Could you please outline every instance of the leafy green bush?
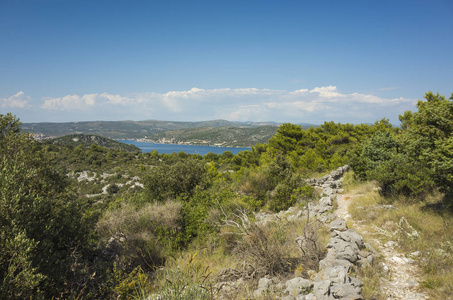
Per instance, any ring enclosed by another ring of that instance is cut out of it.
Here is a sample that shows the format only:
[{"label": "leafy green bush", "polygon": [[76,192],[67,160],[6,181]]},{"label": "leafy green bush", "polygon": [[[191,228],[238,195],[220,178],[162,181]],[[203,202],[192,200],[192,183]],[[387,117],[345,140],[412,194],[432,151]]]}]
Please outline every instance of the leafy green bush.
[{"label": "leafy green bush", "polygon": [[[12,298],[32,295],[37,296],[41,290],[48,297],[59,294],[66,295],[82,288],[71,284],[78,280],[74,276],[77,272],[73,267],[73,260],[71,256],[75,251],[80,252],[86,251],[88,247],[89,232],[84,222],[83,216],[83,207],[69,188],[66,177],[58,173],[53,169],[46,152],[42,149],[25,133],[20,133],[20,122],[10,114],[0,116],[0,244],[3,248],[0,252],[0,289],[6,298]],[[24,285],[21,292],[13,287],[19,282]]]},{"label": "leafy green bush", "polygon": [[8,234],[2,230],[0,233],[0,240],[2,243],[2,251],[0,258],[1,275],[2,282],[0,292],[0,298],[5,299],[19,299],[37,297],[41,297],[42,293],[39,288],[40,283],[47,278],[44,275],[38,272],[37,268],[34,268],[32,264],[32,252],[36,250],[37,244],[34,240],[28,238],[24,232],[11,232]]},{"label": "leafy green bush", "polygon": [[243,193],[247,195],[253,195],[257,199],[262,200],[265,198],[267,191],[271,189],[271,185],[268,179],[268,176],[263,172],[252,170],[247,170],[244,175],[240,188]]},{"label": "leafy green bush", "polygon": [[276,187],[272,192],[268,193],[268,201],[267,201],[269,209],[274,212],[277,212],[288,209],[289,207],[294,206],[298,202],[305,204],[308,200],[313,198],[314,188],[310,186],[304,185],[294,188],[296,186],[286,183],[279,183]]}]

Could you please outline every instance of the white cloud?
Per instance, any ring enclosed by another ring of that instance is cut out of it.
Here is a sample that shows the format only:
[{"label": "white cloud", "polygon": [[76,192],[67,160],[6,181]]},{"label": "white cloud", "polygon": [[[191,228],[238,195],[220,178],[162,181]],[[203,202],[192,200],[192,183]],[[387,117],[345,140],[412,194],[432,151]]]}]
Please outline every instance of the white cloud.
[{"label": "white cloud", "polygon": [[68,95],[63,97],[55,98],[48,98],[44,99],[44,103],[42,104],[42,108],[47,109],[53,110],[72,111],[85,110],[89,107],[94,105],[96,101],[95,99],[98,94],[86,94],[82,96],[76,95]]},{"label": "white cloud", "polygon": [[345,97],[347,96],[338,92],[336,86],[329,85],[331,86],[323,87],[317,87],[311,90],[310,89],[310,93],[318,93],[320,98],[338,98]]},{"label": "white cloud", "polygon": [[196,121],[221,118],[238,121],[265,121],[321,123],[325,121],[348,122],[352,123],[373,122],[384,117],[396,121],[398,115],[409,109],[414,109],[415,99],[397,98],[388,99],[372,95],[357,93],[341,93],[336,86],[330,86],[300,89],[292,91],[250,88],[232,89],[228,88],[216,89],[203,89],[195,87],[186,91],[171,91],[164,93],[143,93],[124,95],[115,95],[106,93],[96,94],[72,95],[56,98],[43,98],[41,108],[47,110],[66,112],[75,120],[86,119],[90,116],[91,119],[123,120],[127,119],[142,120],[147,119]]},{"label": "white cloud", "polygon": [[100,100],[101,99],[106,99],[107,101],[108,102],[114,104],[128,104],[130,101],[130,99],[126,97],[123,97],[119,95],[115,95],[104,93],[103,93],[99,95]]},{"label": "white cloud", "polygon": [[128,104],[128,98],[117,95],[113,95],[105,93],[100,94],[85,94],[81,96],[77,95],[68,95],[63,97],[51,98],[43,98],[44,103],[40,106],[45,109],[67,111],[85,111],[91,108],[105,104]]},{"label": "white cloud", "polygon": [[294,90],[296,91],[289,92],[289,95],[304,95],[308,92],[310,91],[307,89],[300,89],[298,90]]},{"label": "white cloud", "polygon": [[29,106],[29,102],[31,98],[29,96],[25,96],[24,92],[20,91],[19,92],[7,98],[0,98],[0,106],[3,108],[23,108],[27,106]]}]

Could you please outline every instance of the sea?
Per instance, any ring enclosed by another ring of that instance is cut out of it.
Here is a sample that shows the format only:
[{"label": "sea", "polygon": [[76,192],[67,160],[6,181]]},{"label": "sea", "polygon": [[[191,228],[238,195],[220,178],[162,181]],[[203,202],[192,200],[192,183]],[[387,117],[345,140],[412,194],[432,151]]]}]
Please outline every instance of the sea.
[{"label": "sea", "polygon": [[242,151],[251,150],[251,148],[240,147],[225,147],[203,146],[193,145],[171,144],[159,144],[153,143],[139,142],[132,140],[117,140],[127,144],[131,144],[136,146],[142,150],[142,152],[150,152],[156,149],[159,154],[170,154],[174,152],[178,153],[182,151],[188,154],[195,154],[204,155],[210,152],[217,154],[221,154],[226,151],[231,151],[235,155]]}]

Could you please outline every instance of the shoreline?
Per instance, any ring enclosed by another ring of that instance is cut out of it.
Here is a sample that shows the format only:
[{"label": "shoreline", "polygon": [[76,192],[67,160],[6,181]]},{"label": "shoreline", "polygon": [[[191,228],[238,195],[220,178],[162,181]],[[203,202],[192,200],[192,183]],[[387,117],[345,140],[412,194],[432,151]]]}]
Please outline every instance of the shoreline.
[{"label": "shoreline", "polygon": [[169,142],[165,142],[147,141],[139,139],[114,139],[114,140],[119,142],[130,141],[138,143],[142,143],[160,145],[165,145],[186,146],[198,146],[207,147],[228,148],[234,148],[232,149],[241,148],[245,148],[252,149],[253,146],[232,146],[213,144],[199,144],[187,142],[173,143]]}]

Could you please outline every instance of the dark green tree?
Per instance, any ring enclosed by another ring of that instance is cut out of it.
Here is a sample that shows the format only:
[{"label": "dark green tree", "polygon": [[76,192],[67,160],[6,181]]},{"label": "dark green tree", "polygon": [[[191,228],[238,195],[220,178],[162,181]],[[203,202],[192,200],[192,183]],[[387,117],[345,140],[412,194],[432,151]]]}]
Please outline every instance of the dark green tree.
[{"label": "dark green tree", "polygon": [[403,128],[407,128],[403,138],[403,142],[407,150],[407,154],[414,160],[424,165],[426,169],[430,171],[434,181],[441,191],[446,194],[446,198],[449,202],[453,202],[453,135],[453,93],[449,100],[441,95],[428,92],[425,96],[426,101],[419,100],[417,104],[418,111],[413,113],[406,112],[403,116],[400,116]]},{"label": "dark green tree", "polygon": [[352,160],[351,165],[358,176],[364,179],[374,179],[378,181],[384,194],[401,194],[409,196],[422,196],[436,187],[445,194],[445,199],[448,205],[453,204],[453,100],[453,94],[450,100],[441,95],[428,92],[425,96],[426,101],[419,100],[417,104],[418,112],[406,111],[400,118],[402,130],[395,136],[389,132],[385,133],[377,132],[368,140],[363,143],[360,149],[356,150]]},{"label": "dark green tree", "polygon": [[297,146],[298,142],[302,140],[304,133],[301,126],[289,123],[283,123],[278,129],[276,135],[272,137],[269,141],[269,145],[274,148],[281,151],[285,154],[295,150]]}]

